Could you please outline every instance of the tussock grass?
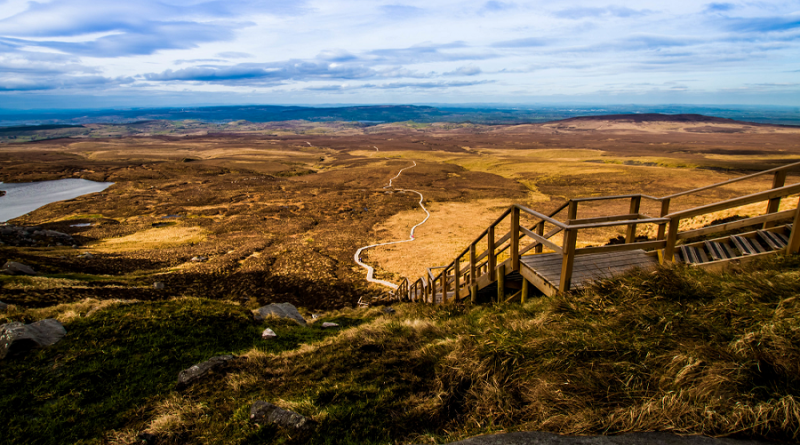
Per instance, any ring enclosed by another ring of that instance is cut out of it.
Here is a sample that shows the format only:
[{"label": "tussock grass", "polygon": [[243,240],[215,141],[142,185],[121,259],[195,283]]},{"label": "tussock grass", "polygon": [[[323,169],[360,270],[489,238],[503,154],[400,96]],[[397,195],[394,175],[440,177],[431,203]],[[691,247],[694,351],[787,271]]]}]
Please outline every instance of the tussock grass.
[{"label": "tussock grass", "polygon": [[[538,430],[569,434],[612,434],[637,431],[658,431],[792,441],[800,438],[800,405],[796,396],[800,381],[800,257],[765,258],[715,276],[695,268],[678,267],[639,271],[598,283],[578,294],[507,305],[434,307],[415,304],[396,304],[397,314],[387,316],[379,308],[349,309],[328,313],[305,329],[290,321],[270,320],[258,325],[241,306],[196,299],[108,307],[68,323],[69,338],[55,347],[2,363],[0,412],[9,422],[8,444],[21,437],[37,443],[61,443],[65,441],[132,443],[138,430],[156,434],[163,443],[298,443],[288,432],[270,426],[260,427],[248,423],[249,408],[254,400],[265,400],[315,419],[321,424],[309,444],[439,443],[495,431]],[[179,394],[172,389],[178,370],[226,351],[247,357],[225,376],[212,377]],[[266,324],[278,332],[279,339],[267,342],[257,338]],[[319,325],[322,320],[340,323],[340,330],[323,330]],[[49,419],[34,432],[30,417]],[[93,376],[119,375],[113,384]]]},{"label": "tussock grass", "polygon": [[108,238],[93,246],[100,251],[117,252],[137,250],[145,250],[160,249],[178,247],[193,243],[196,244],[205,240],[206,236],[206,231],[198,227],[173,226],[169,227],[155,228],[145,230],[129,235],[117,238]]}]

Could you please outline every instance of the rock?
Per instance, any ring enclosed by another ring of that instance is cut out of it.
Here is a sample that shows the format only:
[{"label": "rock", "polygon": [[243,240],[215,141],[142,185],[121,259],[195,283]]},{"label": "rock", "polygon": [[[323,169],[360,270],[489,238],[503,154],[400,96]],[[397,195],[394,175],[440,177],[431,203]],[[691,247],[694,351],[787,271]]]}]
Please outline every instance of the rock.
[{"label": "rock", "polygon": [[190,259],[191,262],[204,262],[208,260],[208,258],[204,256],[196,256]]},{"label": "rock", "polygon": [[66,335],[66,331],[62,324],[54,319],[47,319],[26,325],[19,322],[13,322],[0,326],[0,360],[9,354],[25,352],[34,348],[40,348],[54,345],[58,342]]},{"label": "rock", "polygon": [[95,256],[88,252],[84,252],[84,253],[77,256],[80,258],[91,259]]},{"label": "rock", "polygon": [[2,270],[7,273],[14,275],[37,275],[37,273],[30,267],[21,263],[11,261],[7,261],[3,267]]},{"label": "rock", "polygon": [[385,306],[382,310],[382,312],[386,314],[391,315],[396,313],[396,310],[393,308],[389,306]]},{"label": "rock", "polygon": [[273,303],[259,308],[255,316],[256,321],[262,321],[269,317],[287,318],[295,320],[299,324],[303,326],[307,326],[305,319],[300,314],[295,306],[289,303]]},{"label": "rock", "polygon": [[322,325],[323,328],[336,328],[340,326],[336,323],[330,322],[323,322]]},{"label": "rock", "polygon": [[8,306],[7,304],[0,301],[0,311],[6,311]]},{"label": "rock", "polygon": [[162,290],[165,288],[165,284],[162,282],[156,282],[153,284],[153,288],[157,290]]},{"label": "rock", "polygon": [[207,361],[195,365],[180,372],[178,376],[177,385],[177,389],[181,390],[186,388],[209,375],[214,373],[218,373],[228,367],[237,357],[230,355],[222,355],[213,357]]},{"label": "rock", "polygon": [[262,333],[262,339],[268,339],[277,338],[277,334],[272,330],[270,328],[266,328]]},{"label": "rock", "polygon": [[259,424],[273,424],[297,433],[306,434],[312,433],[317,427],[318,423],[293,411],[280,408],[273,404],[262,401],[257,401],[251,406],[250,417],[250,421]]},{"label": "rock", "polygon": [[157,443],[159,438],[154,434],[145,431],[141,432],[137,435],[138,439],[146,444],[155,444]]}]

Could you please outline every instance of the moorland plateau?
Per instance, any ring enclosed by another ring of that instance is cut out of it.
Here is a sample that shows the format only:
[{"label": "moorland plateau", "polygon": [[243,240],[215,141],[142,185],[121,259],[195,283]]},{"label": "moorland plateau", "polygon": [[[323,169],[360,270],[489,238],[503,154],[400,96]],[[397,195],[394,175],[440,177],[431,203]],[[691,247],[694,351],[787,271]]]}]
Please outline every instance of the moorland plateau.
[{"label": "moorland plateau", "polygon": [[[405,166],[394,187],[421,191],[432,218],[416,231],[416,241],[368,251],[363,259],[376,267],[377,277],[390,281],[421,276],[426,267],[448,262],[512,202],[548,213],[569,198],[634,193],[662,196],[800,160],[800,128],[746,123],[700,116],[639,115],[571,119],[541,124],[485,125],[451,123],[245,122],[154,121],[0,131],[0,182],[22,182],[74,178],[116,183],[106,191],[49,205],[8,223],[68,233],[81,246],[23,245],[4,237],[0,257],[33,266],[39,276],[0,276],[0,300],[10,305],[0,321],[33,321],[51,316],[63,321],[70,335],[56,347],[0,363],[0,412],[10,423],[2,444],[28,437],[32,443],[132,443],[140,430],[152,431],[162,442],[245,443],[292,442],[293,437],[275,429],[248,426],[245,412],[257,396],[313,417],[322,425],[313,443],[429,443],[500,430],[537,429],[568,434],[660,430],[787,440],[798,439],[800,407],[794,398],[800,385],[796,259],[775,259],[711,279],[704,272],[677,268],[635,273],[569,298],[539,299],[522,306],[432,308],[403,303],[392,318],[373,308],[357,308],[359,302],[378,302],[387,289],[367,283],[352,257],[358,246],[407,238],[409,228],[424,218],[417,195],[383,187]],[[253,322],[248,311],[271,302],[288,302],[343,326],[342,332],[270,323],[282,339],[269,344],[258,336],[266,324]],[[176,372],[213,355],[232,352],[249,358],[231,374],[181,394],[173,388]],[[769,185],[769,177],[718,189],[673,204],[676,211]],[[619,233],[601,230],[580,241],[584,245],[604,244]],[[605,212],[627,213],[622,202],[619,209],[586,207],[582,218]]]}]

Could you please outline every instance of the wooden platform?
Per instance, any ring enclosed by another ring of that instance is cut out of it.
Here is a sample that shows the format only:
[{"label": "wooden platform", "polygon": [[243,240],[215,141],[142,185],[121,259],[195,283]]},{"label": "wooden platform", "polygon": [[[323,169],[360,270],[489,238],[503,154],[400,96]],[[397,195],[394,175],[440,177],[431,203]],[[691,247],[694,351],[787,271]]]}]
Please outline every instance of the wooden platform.
[{"label": "wooden platform", "polygon": [[[642,249],[622,252],[614,252],[605,254],[585,255],[576,257],[574,262],[572,279],[570,290],[581,288],[596,280],[606,278],[623,273],[636,267],[643,268],[655,267],[658,263],[657,256],[649,255]],[[544,293],[548,295],[553,295],[558,292],[562,265],[562,254],[541,254],[521,257],[521,274]]]}]

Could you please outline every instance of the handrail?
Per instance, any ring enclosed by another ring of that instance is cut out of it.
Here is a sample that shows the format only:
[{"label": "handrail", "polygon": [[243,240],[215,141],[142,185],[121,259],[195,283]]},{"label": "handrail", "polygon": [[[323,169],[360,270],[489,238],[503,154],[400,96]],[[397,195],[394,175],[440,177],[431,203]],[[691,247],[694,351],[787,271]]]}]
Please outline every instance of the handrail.
[{"label": "handrail", "polygon": [[578,202],[584,202],[604,200],[623,199],[627,199],[637,197],[644,198],[656,201],[660,201],[664,198],[659,198],[647,195],[641,194],[629,194],[625,195],[619,195],[605,196],[595,197],[577,198],[573,198],[569,201]]},{"label": "handrail", "polygon": [[774,173],[780,171],[786,171],[794,167],[800,166],[800,162],[794,162],[796,163],[788,164],[783,166],[760,172],[740,177],[714,184],[670,195],[660,198],[662,200],[670,199],[690,194],[733,183],[749,179],[771,173]]},{"label": "handrail", "polygon": [[664,218],[678,218],[682,219],[726,209],[736,207],[770,199],[794,194],[800,192],[800,183],[781,187],[724,201],[669,214]]}]

